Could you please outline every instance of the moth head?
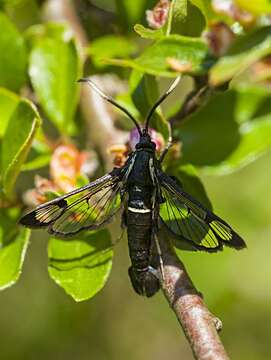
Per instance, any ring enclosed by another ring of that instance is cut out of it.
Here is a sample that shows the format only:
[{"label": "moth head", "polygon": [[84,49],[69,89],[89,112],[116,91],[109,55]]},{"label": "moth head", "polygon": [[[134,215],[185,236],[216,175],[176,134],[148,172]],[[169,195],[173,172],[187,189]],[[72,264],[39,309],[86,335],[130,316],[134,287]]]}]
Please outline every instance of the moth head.
[{"label": "moth head", "polygon": [[145,130],[147,129],[143,129],[142,134],[141,133],[139,141],[136,145],[136,149],[140,149],[145,148],[145,149],[147,148],[153,150],[154,152],[156,148],[156,144],[152,141],[151,140],[150,134]]}]

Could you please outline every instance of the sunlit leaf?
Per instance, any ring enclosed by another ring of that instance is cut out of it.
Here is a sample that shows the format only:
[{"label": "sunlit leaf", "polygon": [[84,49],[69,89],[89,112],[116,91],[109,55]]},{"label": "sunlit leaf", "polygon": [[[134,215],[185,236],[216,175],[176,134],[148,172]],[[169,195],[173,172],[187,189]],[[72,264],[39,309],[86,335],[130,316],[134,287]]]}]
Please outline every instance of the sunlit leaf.
[{"label": "sunlit leaf", "polygon": [[253,118],[256,111],[259,108],[263,105],[266,99],[270,99],[270,91],[260,86],[253,84],[243,84],[240,86],[235,86],[238,94],[238,100],[236,104],[235,111],[236,120],[240,123],[247,121]]},{"label": "sunlit leaf", "polygon": [[271,28],[267,27],[253,33],[245,36],[236,41],[232,48],[229,52],[229,54],[219,59],[219,60],[210,71],[210,83],[213,85],[217,85],[224,82],[229,80],[236,75],[243,71],[258,60],[262,58],[271,53]]},{"label": "sunlit leaf", "polygon": [[109,232],[105,229],[98,232],[93,232],[78,236],[74,239],[65,241],[53,238],[50,239],[48,247],[49,265],[49,273],[52,279],[77,301],[81,301],[86,300],[92,297],[103,288],[111,271],[113,254],[111,241]]},{"label": "sunlit leaf", "polygon": [[46,166],[50,163],[51,157],[51,155],[49,154],[45,154],[43,155],[39,155],[23,164],[22,167],[22,171],[30,171],[41,168]]},{"label": "sunlit leaf", "polygon": [[2,178],[2,183],[4,192],[9,198],[12,194],[12,189],[24,161],[29,151],[36,132],[41,122],[38,112],[30,101],[22,99],[17,106],[10,118],[2,142],[2,158],[1,162]]},{"label": "sunlit leaf", "polygon": [[173,4],[173,17],[174,17],[176,21],[182,21],[187,15],[187,11],[188,1],[186,0],[175,0]]},{"label": "sunlit leaf", "polygon": [[14,284],[18,279],[21,273],[23,263],[28,244],[30,234],[30,230],[23,228],[19,229],[16,223],[18,216],[18,209],[14,208],[15,209],[2,210],[0,214],[0,284],[0,291]]},{"label": "sunlit leaf", "polygon": [[52,157],[53,148],[52,146],[46,137],[45,133],[44,133],[42,128],[39,128],[37,132],[29,153],[23,165],[22,166],[22,171],[28,171],[36,169],[41,168],[48,165]]},{"label": "sunlit leaf", "polygon": [[176,35],[171,35],[156,42],[145,50],[139,57],[133,60],[109,59],[108,63],[126,67],[130,67],[144,73],[161,76],[174,77],[178,74],[169,67],[168,59],[172,58],[178,61],[182,64],[189,64],[189,73],[202,73],[207,70],[208,66],[211,64],[207,57],[208,49],[207,45],[200,39],[196,38],[192,38]]},{"label": "sunlit leaf", "polygon": [[39,41],[44,38],[51,38],[56,39],[60,41],[70,41],[72,38],[72,34],[70,28],[63,23],[47,22],[45,26],[45,24],[36,24],[31,26],[25,31],[24,36],[29,46],[32,47]]},{"label": "sunlit leaf", "polygon": [[21,86],[25,83],[26,79],[26,74],[27,56],[23,37],[21,35],[7,16],[0,12],[0,79],[0,86],[8,88],[15,91],[20,89]]},{"label": "sunlit leaf", "polygon": [[250,163],[256,160],[260,156],[268,150],[271,149],[271,112],[269,114],[260,118],[252,119],[254,120],[242,124],[240,128],[240,143],[236,149],[230,154],[228,158],[215,167],[209,167],[203,169],[206,174],[217,175],[222,175],[227,174],[233,172]]},{"label": "sunlit leaf", "polygon": [[74,42],[72,41],[65,42],[58,39],[48,38],[44,38],[38,42],[31,52],[29,72],[32,83],[41,104],[48,117],[57,127],[61,132],[68,133],[75,111],[78,99],[78,86],[76,82],[79,76],[79,57]]},{"label": "sunlit leaf", "polygon": [[147,28],[140,24],[136,24],[134,27],[135,32],[141,36],[141,37],[146,39],[157,40],[162,38],[163,36],[164,38],[164,33],[162,29],[159,29],[155,30]]},{"label": "sunlit leaf", "polygon": [[137,48],[134,42],[133,42],[127,38],[119,36],[113,35],[109,35],[94,39],[90,45],[87,49],[87,53],[91,55],[92,60],[97,67],[103,67],[106,65],[103,61],[104,59],[113,57],[122,58],[127,57],[135,52]]},{"label": "sunlit leaf", "polygon": [[198,7],[194,6],[193,2],[186,0],[177,0],[175,4],[173,11],[173,16],[171,30],[171,34],[178,34],[193,37],[197,37],[201,36],[202,32],[206,26],[206,22],[204,16]]},{"label": "sunlit leaf", "polygon": [[0,110],[1,108],[0,115],[0,138],[2,138],[6,130],[9,120],[19,101],[19,97],[15,94],[6,89],[2,88],[0,88]]}]

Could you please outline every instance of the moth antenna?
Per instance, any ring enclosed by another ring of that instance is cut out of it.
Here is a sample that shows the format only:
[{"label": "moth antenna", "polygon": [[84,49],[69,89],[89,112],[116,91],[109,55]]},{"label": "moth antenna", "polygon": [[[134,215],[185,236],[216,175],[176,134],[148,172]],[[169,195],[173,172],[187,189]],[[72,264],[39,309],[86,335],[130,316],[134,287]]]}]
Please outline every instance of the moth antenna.
[{"label": "moth antenna", "polygon": [[79,82],[85,82],[105,100],[107,101],[119,109],[124,113],[132,120],[138,131],[140,136],[142,135],[142,132],[139,124],[135,118],[133,116],[128,110],[118,103],[111,97],[105,94],[90,78],[82,78],[77,81]]},{"label": "moth antenna", "polygon": [[146,118],[145,127],[145,131],[148,132],[150,120],[152,116],[157,108],[172,92],[177,86],[181,78],[181,76],[178,76],[171,85],[168,89],[157,101],[150,110]]}]

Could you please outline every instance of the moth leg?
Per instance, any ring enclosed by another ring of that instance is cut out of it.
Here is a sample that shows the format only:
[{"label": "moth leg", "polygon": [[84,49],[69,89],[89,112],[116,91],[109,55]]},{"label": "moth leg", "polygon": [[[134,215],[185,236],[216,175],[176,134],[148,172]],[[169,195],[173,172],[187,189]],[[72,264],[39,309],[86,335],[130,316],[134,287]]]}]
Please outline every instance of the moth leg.
[{"label": "moth leg", "polygon": [[154,238],[157,252],[159,260],[159,264],[161,275],[162,280],[166,279],[165,278],[164,273],[164,265],[162,255],[162,253],[158,237],[155,232],[154,234]]},{"label": "moth leg", "polygon": [[120,227],[121,231],[116,240],[112,241],[112,245],[114,245],[114,246],[118,244],[123,237],[124,234],[127,227],[127,223],[126,214],[124,210],[121,215],[120,223]]},{"label": "moth leg", "polygon": [[123,211],[121,217],[121,227],[122,229],[126,229],[127,227],[127,216],[126,211]]},{"label": "moth leg", "polygon": [[112,241],[112,245],[114,245],[114,246],[118,244],[120,241],[120,239],[121,241],[125,232],[125,229],[122,229],[121,233],[115,241]]}]

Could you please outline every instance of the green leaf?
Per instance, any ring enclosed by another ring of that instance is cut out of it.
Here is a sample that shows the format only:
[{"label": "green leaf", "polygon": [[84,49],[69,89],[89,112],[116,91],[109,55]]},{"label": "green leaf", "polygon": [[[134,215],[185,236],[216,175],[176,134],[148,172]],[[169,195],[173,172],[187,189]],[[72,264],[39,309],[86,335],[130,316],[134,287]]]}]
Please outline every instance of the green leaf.
[{"label": "green leaf", "polygon": [[210,167],[204,168],[204,173],[212,175],[222,175],[231,173],[256,160],[260,156],[264,153],[271,148],[271,112],[267,115],[262,117],[256,118],[251,121],[242,124],[240,128],[240,137],[241,135],[240,143],[237,148],[233,151],[227,159],[218,165],[214,167]]},{"label": "green leaf", "polygon": [[5,3],[5,11],[12,20],[16,25],[21,32],[33,24],[39,23],[41,20],[38,3],[36,0],[0,0]]},{"label": "green leaf", "polygon": [[221,58],[219,60],[213,67],[210,72],[210,83],[215,86],[229,80],[235,76],[239,74],[251,65],[262,58],[270,54],[271,54],[271,27],[266,27],[240,38],[233,46],[228,55]]},{"label": "green leaf", "polygon": [[7,210],[2,210],[0,214],[0,260],[0,290],[2,290],[13,285],[18,279],[21,273],[22,267],[24,261],[25,255],[29,241],[30,234],[30,230],[25,228],[19,229],[16,225],[16,221],[18,217],[18,209],[14,208]]},{"label": "green leaf", "polygon": [[240,141],[239,126],[235,118],[234,112],[237,100],[237,96],[233,89],[224,93],[216,94],[196,112],[187,118],[176,130],[176,137],[180,139],[182,143],[183,160],[194,165],[198,166],[215,165],[226,159],[234,150],[238,145]]},{"label": "green leaf", "polygon": [[175,0],[173,3],[173,19],[176,21],[181,21],[187,17],[187,7],[188,5],[187,0]]},{"label": "green leaf", "polygon": [[135,32],[143,38],[148,39],[154,40],[158,40],[164,37],[164,33],[162,29],[159,29],[155,30],[147,28],[140,24],[136,24],[134,27]]},{"label": "green leaf", "polygon": [[86,49],[87,53],[91,55],[91,58],[95,66],[99,68],[106,66],[106,65],[103,61],[104,59],[113,57],[124,58],[129,56],[133,54],[137,49],[136,44],[131,40],[127,38],[115,35],[107,35],[102,37],[98,38],[91,42],[90,46]]},{"label": "green leaf", "polygon": [[20,213],[18,208],[2,208],[0,212],[0,248],[9,243],[10,243],[17,233],[19,229],[13,224],[16,224],[18,218]]},{"label": "green leaf", "polygon": [[132,99],[136,107],[140,113],[143,121],[144,121],[147,114],[151,107],[157,99],[159,95],[157,82],[154,76],[146,75],[139,73],[137,75],[137,79],[135,79],[135,72],[133,75],[134,79],[132,80],[133,84],[132,95]]},{"label": "green leaf", "polygon": [[182,141],[183,162],[190,162],[194,165],[202,167],[202,171],[206,174],[211,175],[222,175],[233,172],[255,160],[265,152],[271,148],[271,109],[270,94],[262,89],[255,87],[244,87],[237,90],[230,90],[224,93],[214,95],[201,109],[186,119],[186,121],[176,129],[176,137]]},{"label": "green leaf", "polygon": [[12,189],[24,161],[29,151],[36,132],[41,123],[39,115],[36,109],[30,101],[22,99],[18,104],[15,110],[10,117],[4,136],[2,143],[2,159],[1,163],[2,177],[2,183],[4,192],[7,197],[12,197]]},{"label": "green leaf", "polygon": [[111,64],[126,67],[130,67],[139,71],[153,75],[171,77],[177,76],[177,73],[168,66],[168,58],[173,58],[182,63],[186,64],[188,63],[190,67],[189,72],[194,74],[201,73],[207,70],[207,69],[211,62],[207,59],[208,47],[201,39],[185,37],[178,35],[171,35],[169,36],[157,41],[151,46],[146,49],[138,58],[131,60],[110,59],[107,62]]},{"label": "green leaf", "polygon": [[200,10],[203,14],[205,18],[207,23],[214,18],[218,16],[213,11],[211,0],[189,0],[192,4],[199,8]]},{"label": "green leaf", "polygon": [[30,171],[34,170],[39,169],[46,166],[50,163],[51,157],[52,157],[51,154],[45,154],[43,155],[38,155],[25,163],[22,166],[22,171]]},{"label": "green leaf", "polygon": [[0,86],[8,88],[15,91],[19,90],[26,80],[26,74],[27,56],[24,42],[23,38],[7,16],[0,12],[0,55]]},{"label": "green leaf", "polygon": [[156,5],[157,1],[155,0],[139,0],[135,1],[125,0],[115,0],[116,7],[117,11],[118,19],[124,30],[128,32],[132,30],[134,24],[143,22],[145,17],[145,12],[147,9],[151,9]]},{"label": "green leaf", "polygon": [[255,1],[239,0],[235,0],[237,4],[238,4],[240,8],[245,10],[255,15],[270,14],[271,12],[271,4],[270,0],[259,0]]},{"label": "green leaf", "polygon": [[34,88],[40,102],[49,119],[56,125],[60,132],[64,133],[68,133],[74,115],[78,99],[78,87],[76,83],[79,77],[79,57],[74,42],[72,41],[65,42],[58,39],[48,38],[44,38],[39,41],[33,49],[30,56],[30,61],[29,74]]},{"label": "green leaf", "polygon": [[[157,100],[159,96],[159,91],[157,82],[155,77],[148,75],[136,74],[140,76],[137,79],[137,86],[135,79],[132,80],[133,86],[132,99],[136,107],[141,115],[141,119],[144,121],[149,111],[153,105]],[[164,139],[167,140],[169,133],[169,126],[166,120],[159,109],[154,113],[150,123],[150,127],[153,128],[163,135]],[[134,75],[135,78],[135,72]]]},{"label": "green leaf", "polygon": [[30,151],[28,155],[26,160],[22,166],[22,171],[29,171],[44,167],[48,165],[51,159],[53,150],[52,146],[50,144],[46,138],[45,134],[43,132],[42,128],[39,128],[38,132],[37,132]]},{"label": "green leaf", "polygon": [[[270,92],[269,90],[255,84],[244,84],[236,86],[235,90],[237,91],[238,97],[238,101],[235,108],[235,114],[237,122],[241,123],[253,118],[256,111],[259,108],[264,104],[266,99],[270,100]],[[271,111],[269,108],[268,111]]]},{"label": "green leaf", "polygon": [[36,24],[29,27],[27,29],[24,34],[25,39],[28,46],[31,49],[41,40],[45,38],[53,38],[53,39],[65,42],[72,40],[72,34],[70,29],[69,26],[63,23],[47,22],[45,26],[45,24]]},{"label": "green leaf", "polygon": [[101,231],[88,233],[74,239],[66,241],[53,238],[50,239],[48,247],[49,265],[49,273],[52,279],[68,293],[76,301],[81,301],[86,300],[92,297],[103,288],[111,271],[113,254],[112,245],[109,232],[106,229]]},{"label": "green leaf", "polygon": [[2,138],[6,130],[9,120],[17,105],[19,101],[19,97],[15,94],[6,89],[2,88],[0,88],[0,110],[1,108],[0,115],[0,139]]},{"label": "green leaf", "polygon": [[178,34],[186,36],[199,37],[206,26],[206,22],[204,17],[201,11],[195,6],[190,2],[186,0],[180,0],[175,2],[173,17],[171,33]]}]

